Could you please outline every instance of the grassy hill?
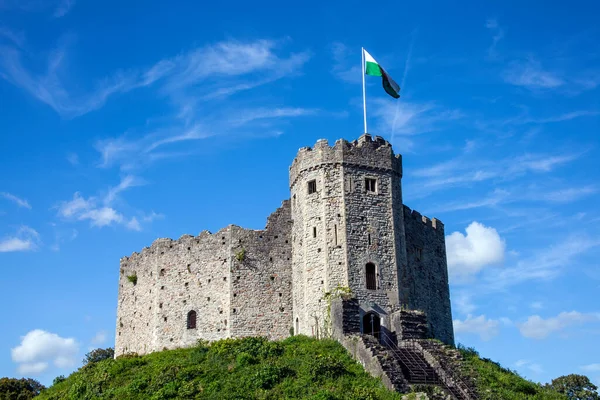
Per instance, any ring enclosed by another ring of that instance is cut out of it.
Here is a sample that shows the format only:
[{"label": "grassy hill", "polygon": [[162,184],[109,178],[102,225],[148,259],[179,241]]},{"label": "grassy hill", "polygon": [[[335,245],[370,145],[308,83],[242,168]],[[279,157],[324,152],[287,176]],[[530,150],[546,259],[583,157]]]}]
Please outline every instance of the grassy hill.
[{"label": "grassy hill", "polygon": [[[332,340],[317,340],[302,336],[294,336],[280,342],[270,342],[260,338],[228,339],[209,344],[201,344],[192,348],[158,352],[144,356],[128,356],[88,364],[72,374],[65,380],[45,390],[35,399],[145,399],[257,399],[368,400],[381,399],[400,400],[402,396],[386,389],[379,380],[368,375],[359,364],[355,362],[340,344]],[[492,362],[480,359],[473,351],[463,350],[466,359],[465,368],[481,375],[480,381],[486,399],[563,399],[560,394],[543,391],[541,387],[524,379]]]}]

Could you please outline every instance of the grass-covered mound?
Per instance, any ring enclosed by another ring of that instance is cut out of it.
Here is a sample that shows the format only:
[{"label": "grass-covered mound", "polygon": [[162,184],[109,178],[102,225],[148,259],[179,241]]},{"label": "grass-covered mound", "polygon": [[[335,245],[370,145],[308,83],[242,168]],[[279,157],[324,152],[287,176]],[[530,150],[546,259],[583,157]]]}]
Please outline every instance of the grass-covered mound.
[{"label": "grass-covered mound", "polygon": [[464,369],[466,374],[473,373],[481,399],[482,400],[519,400],[523,399],[532,400],[567,400],[566,396],[555,391],[551,388],[534,383],[519,376],[516,372],[505,368],[495,362],[485,358],[480,358],[478,354],[474,349],[459,347],[464,359]]},{"label": "grass-covered mound", "polygon": [[35,399],[120,399],[157,399],[311,399],[315,400],[338,399],[389,399],[399,400],[402,396],[386,389],[380,380],[369,376],[338,342],[331,340],[317,340],[302,336],[294,336],[280,342],[270,342],[261,338],[227,339],[209,344],[201,344],[192,348],[164,351],[142,356],[124,356],[115,360],[109,359],[86,365],[63,381],[45,390]]}]

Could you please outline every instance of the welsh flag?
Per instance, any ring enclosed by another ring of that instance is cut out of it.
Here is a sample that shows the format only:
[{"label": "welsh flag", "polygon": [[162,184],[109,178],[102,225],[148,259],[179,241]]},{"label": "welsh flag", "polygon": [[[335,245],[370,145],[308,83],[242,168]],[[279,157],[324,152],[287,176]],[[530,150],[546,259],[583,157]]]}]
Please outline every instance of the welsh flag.
[{"label": "welsh flag", "polygon": [[384,89],[388,94],[394,98],[399,98],[400,87],[387,73],[366,50],[363,50],[365,63],[364,70],[366,75],[374,76],[378,76],[382,77],[382,84]]}]

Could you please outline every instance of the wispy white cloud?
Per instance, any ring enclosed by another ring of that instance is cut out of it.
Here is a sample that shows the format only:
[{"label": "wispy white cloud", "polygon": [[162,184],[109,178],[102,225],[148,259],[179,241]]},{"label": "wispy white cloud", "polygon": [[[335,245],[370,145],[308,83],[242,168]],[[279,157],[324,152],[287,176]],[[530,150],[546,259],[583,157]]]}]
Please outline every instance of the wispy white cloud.
[{"label": "wispy white cloud", "polygon": [[75,166],[79,165],[79,158],[78,154],[74,153],[69,153],[67,156],[67,160],[71,165]]},{"label": "wispy white cloud", "polygon": [[57,206],[59,217],[69,220],[90,221],[90,225],[94,227],[102,227],[114,225],[122,225],[128,229],[138,231],[142,229],[138,220],[135,216],[130,218],[126,217],[114,208],[113,203],[120,193],[129,188],[142,185],[144,182],[135,177],[129,175],[124,177],[118,185],[109,189],[103,199],[94,196],[86,198],[82,196],[79,192],[74,193],[72,200],[60,202]]},{"label": "wispy white cloud", "polygon": [[[340,42],[335,42],[331,44],[331,53],[333,61],[332,73],[339,79],[348,83],[357,84],[362,81],[362,67],[360,63],[355,61],[360,60],[360,51],[352,52],[347,46]],[[350,62],[353,57],[355,62]]]},{"label": "wispy white cloud", "polygon": [[96,345],[100,345],[102,344],[106,341],[107,337],[107,333],[104,331],[100,331],[96,333],[96,335],[90,340],[91,344],[98,346]]},{"label": "wispy white cloud", "polygon": [[454,232],[446,237],[446,243],[449,275],[455,279],[459,279],[472,276],[476,274],[487,266],[500,264],[504,260],[506,244],[494,228],[487,227],[477,222],[472,222],[466,229],[466,236],[460,232]]},{"label": "wispy white cloud", "polygon": [[[415,170],[413,176],[423,178],[418,181],[418,190],[423,194],[429,194],[439,190],[470,185],[476,183],[493,180],[509,181],[525,176],[531,173],[537,174],[550,172],[563,165],[578,159],[583,153],[575,153],[555,154],[533,153],[496,159],[488,157],[482,159],[466,154],[461,154],[453,159],[444,161],[427,167]],[[502,189],[497,189],[486,199],[473,203],[471,208],[488,205],[494,205],[509,193]],[[448,204],[441,208],[462,209],[457,203],[455,208]],[[483,202],[487,204],[478,204]]]},{"label": "wispy white cloud", "polygon": [[27,200],[20,198],[17,196],[7,192],[0,192],[0,196],[1,196],[8,200],[13,202],[19,206],[24,208],[31,209],[31,206]]},{"label": "wispy white cloud", "polygon": [[60,1],[57,7],[54,12],[54,16],[55,18],[59,18],[65,16],[71,9],[75,4],[77,2],[74,0],[60,0]]},{"label": "wispy white cloud", "polygon": [[600,314],[586,313],[582,313],[575,311],[563,312],[554,317],[550,317],[545,319],[537,315],[530,316],[525,322],[517,324],[520,332],[524,337],[536,339],[543,339],[554,333],[559,333],[565,331],[566,329],[575,325],[580,325],[591,321],[600,322]]},{"label": "wispy white cloud", "polygon": [[[23,48],[26,40],[23,32],[14,31],[4,26],[0,26],[0,39],[4,39],[7,39],[10,43],[15,45],[20,48]],[[2,41],[0,40],[0,45]]]},{"label": "wispy white cloud", "polygon": [[30,251],[37,249],[39,243],[40,237],[39,233],[35,230],[27,226],[21,226],[14,235],[7,236],[0,240],[0,252],[7,252]]},{"label": "wispy white cloud", "polygon": [[593,194],[598,192],[598,187],[591,185],[580,187],[567,188],[546,193],[542,194],[543,198],[548,201],[556,203],[567,203],[575,201]]},{"label": "wispy white cloud", "polygon": [[[149,86],[162,80],[161,91],[171,97],[181,97],[187,88],[194,87],[207,90],[202,97],[218,91],[224,97],[260,84],[264,84],[292,75],[310,59],[310,52],[292,53],[285,57],[278,56],[275,52],[282,43],[268,40],[242,41],[231,40],[196,48],[177,56],[160,60],[148,69],[131,69],[119,72],[99,82],[94,90],[78,95],[68,89],[73,83],[60,79],[65,76],[67,48],[71,40],[62,40],[57,49],[51,52],[45,73],[40,75],[32,73],[23,63],[23,54],[15,48],[5,47],[0,54],[0,76],[15,85],[22,88],[39,100],[49,105],[62,116],[69,118],[76,117],[98,109],[104,105],[108,98],[116,94],[125,93],[137,88]],[[255,81],[238,82],[234,78],[244,76]],[[200,87],[196,86],[212,77],[218,79]],[[74,2],[65,0],[69,5]]]},{"label": "wispy white cloud", "polygon": [[487,51],[488,58],[493,59],[499,58],[498,56],[496,48],[499,42],[503,39],[505,34],[503,28],[499,26],[497,19],[487,19],[485,26],[492,34],[492,43]]},{"label": "wispy white cloud", "polygon": [[65,368],[74,366],[77,362],[76,358],[79,350],[79,345],[74,338],[63,338],[56,334],[38,329],[29,332],[21,338],[21,343],[17,346],[11,349],[11,355],[13,362],[18,363],[18,373],[25,375],[36,375],[46,371],[51,364],[59,368]]},{"label": "wispy white cloud", "polygon": [[[401,134],[402,138],[394,139],[394,145],[399,145],[406,150],[410,150],[413,145],[413,140],[409,137],[417,135],[442,130],[446,128],[450,122],[462,119],[464,115],[461,111],[454,109],[449,109],[431,102],[420,103],[412,102],[405,100],[401,102],[385,98],[380,97],[370,99],[370,103],[373,104],[370,114],[375,120],[375,130],[382,132],[394,132],[394,138]],[[396,140],[402,142],[397,144]]]},{"label": "wispy white cloud", "polygon": [[499,320],[489,319],[484,315],[474,317],[469,314],[465,320],[461,320],[457,319],[453,320],[454,330],[456,334],[460,334],[465,333],[478,335],[482,340],[487,341],[491,339],[499,333],[499,324],[500,326]]},{"label": "wispy white cloud", "polygon": [[533,309],[539,310],[544,308],[543,302],[539,301],[535,301],[537,302],[533,302],[528,306]]},{"label": "wispy white cloud", "polygon": [[504,80],[508,83],[517,86],[521,86],[530,89],[555,89],[565,84],[564,80],[556,73],[545,70],[542,66],[540,62],[532,58],[530,58],[524,61],[514,61],[510,63],[508,68],[504,71],[503,76]]},{"label": "wispy white cloud", "polygon": [[596,364],[592,364],[584,365],[579,367],[580,369],[586,372],[600,372],[600,363],[594,363]]},{"label": "wispy white cloud", "polygon": [[543,373],[544,371],[543,367],[539,364],[528,360],[521,359],[521,360],[516,361],[515,366],[519,368],[526,368],[535,374],[539,375]]},{"label": "wispy white cloud", "polygon": [[461,314],[467,315],[473,313],[477,307],[473,301],[472,297],[472,293],[466,290],[461,290],[454,292],[451,298],[452,302],[452,310]]},{"label": "wispy white cloud", "polygon": [[485,290],[503,290],[508,287],[520,284],[527,281],[536,280],[547,280],[557,277],[565,267],[576,265],[577,258],[591,250],[600,247],[600,239],[583,236],[571,236],[562,239],[561,241],[554,245],[536,250],[533,255],[521,259],[516,262],[514,266],[503,268],[495,268],[488,271],[484,274],[482,287],[485,286]]}]

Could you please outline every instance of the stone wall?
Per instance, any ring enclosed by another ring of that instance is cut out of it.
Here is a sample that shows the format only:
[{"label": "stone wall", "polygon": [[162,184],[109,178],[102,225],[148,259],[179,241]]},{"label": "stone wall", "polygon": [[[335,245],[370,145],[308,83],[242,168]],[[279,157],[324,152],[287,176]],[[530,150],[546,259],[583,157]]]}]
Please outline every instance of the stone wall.
[{"label": "stone wall", "polygon": [[454,340],[448,279],[444,230],[443,224],[437,219],[430,219],[404,205],[404,220],[406,240],[406,251],[408,263],[406,273],[401,276],[403,288],[408,292],[405,305],[410,309],[425,311],[430,325],[430,332],[431,336],[448,344],[453,344]]},{"label": "stone wall", "polygon": [[[286,201],[269,219],[267,228],[261,231],[247,230],[232,225],[214,234],[206,231],[197,236],[185,235],[178,240],[158,239],[150,247],[121,260],[115,353],[119,355],[128,352],[143,354],[154,351],[193,345],[198,339],[213,340],[234,336],[262,335],[276,339],[287,337],[291,326],[291,258],[289,201]],[[196,311],[197,320],[196,329],[187,329],[187,312]],[[241,263],[236,256],[241,248],[245,248],[245,258]],[[137,275],[137,283],[133,284],[127,277]]]},{"label": "stone wall", "polygon": [[282,207],[272,214],[264,231],[256,231],[233,227],[232,244],[234,255],[231,268],[230,310],[231,332],[232,337],[254,336],[259,335],[275,340],[282,339],[290,335],[290,329],[293,325],[292,318],[292,285],[291,262],[291,218],[289,201],[285,201]]}]

